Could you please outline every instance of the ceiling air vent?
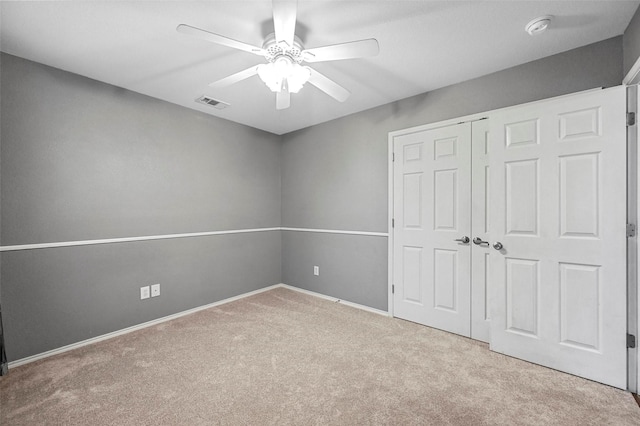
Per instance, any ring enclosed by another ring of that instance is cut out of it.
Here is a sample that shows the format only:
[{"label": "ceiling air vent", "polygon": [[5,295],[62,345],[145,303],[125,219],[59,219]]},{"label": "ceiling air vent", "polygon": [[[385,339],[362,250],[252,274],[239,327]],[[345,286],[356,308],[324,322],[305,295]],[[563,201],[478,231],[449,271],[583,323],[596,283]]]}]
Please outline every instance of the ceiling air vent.
[{"label": "ceiling air vent", "polygon": [[210,97],[205,95],[202,95],[202,96],[196,99],[196,102],[210,106],[211,106],[218,109],[224,109],[231,105],[229,104],[224,102]]}]

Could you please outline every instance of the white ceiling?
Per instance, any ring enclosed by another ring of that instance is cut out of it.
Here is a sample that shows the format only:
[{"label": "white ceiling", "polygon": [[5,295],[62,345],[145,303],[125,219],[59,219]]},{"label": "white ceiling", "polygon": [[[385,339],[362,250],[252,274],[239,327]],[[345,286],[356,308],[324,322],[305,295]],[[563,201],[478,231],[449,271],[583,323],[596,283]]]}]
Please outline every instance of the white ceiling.
[{"label": "white ceiling", "polygon": [[[264,61],[261,57],[194,38],[174,31],[177,25],[184,23],[261,47],[264,37],[273,30],[271,0],[217,1],[203,2],[181,1],[1,2],[0,47],[2,51],[236,122],[278,134],[285,133],[466,80],[622,34],[638,6],[639,1],[513,1],[299,0],[297,33],[306,48],[310,48],[373,37],[379,41],[380,53],[376,57],[311,64],[316,69],[352,92],[351,98],[340,104],[310,84],[292,96],[290,109],[275,110],[275,96],[256,76],[215,92],[208,88],[209,83]],[[523,29],[532,18],[546,14],[555,16],[550,30],[532,38]],[[193,102],[203,93],[228,103],[232,106],[222,111]]]}]

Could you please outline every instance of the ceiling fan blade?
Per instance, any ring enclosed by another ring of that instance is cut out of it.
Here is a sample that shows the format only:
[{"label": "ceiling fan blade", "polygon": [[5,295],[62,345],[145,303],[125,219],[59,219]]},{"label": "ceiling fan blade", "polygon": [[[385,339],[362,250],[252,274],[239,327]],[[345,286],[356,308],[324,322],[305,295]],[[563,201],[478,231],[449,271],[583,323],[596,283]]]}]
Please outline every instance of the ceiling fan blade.
[{"label": "ceiling fan blade", "polygon": [[282,91],[276,92],[276,109],[279,110],[285,109],[289,108],[290,104],[290,95],[289,91],[283,89]]},{"label": "ceiling fan blade", "polygon": [[215,82],[209,84],[209,87],[214,88],[221,88],[226,87],[233,84],[246,79],[255,75],[258,73],[258,66],[256,65],[231,75]]},{"label": "ceiling fan blade", "polygon": [[178,32],[189,35],[211,42],[251,53],[258,55],[265,56],[265,51],[261,48],[223,36],[185,24],[179,24],[176,29]]},{"label": "ceiling fan blade", "polygon": [[309,68],[311,72],[308,82],[326,93],[332,97],[340,102],[344,102],[351,94],[348,90],[339,85],[327,77],[311,68]]},{"label": "ceiling fan blade", "polygon": [[379,46],[376,39],[371,38],[363,40],[344,43],[309,49],[302,52],[304,60],[311,63],[315,62],[328,61],[375,56],[379,53]]},{"label": "ceiling fan blade", "polygon": [[297,0],[273,0],[273,17],[276,43],[285,42],[289,47],[293,47],[296,22],[297,6]]}]

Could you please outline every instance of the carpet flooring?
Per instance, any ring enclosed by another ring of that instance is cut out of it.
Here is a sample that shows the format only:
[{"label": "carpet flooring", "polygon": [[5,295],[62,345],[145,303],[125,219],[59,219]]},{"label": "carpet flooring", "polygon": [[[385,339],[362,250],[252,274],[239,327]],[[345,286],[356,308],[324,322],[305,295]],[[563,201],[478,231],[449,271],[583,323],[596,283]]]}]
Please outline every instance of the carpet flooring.
[{"label": "carpet flooring", "polygon": [[266,292],[12,369],[7,376],[0,378],[0,424],[6,425],[285,425],[290,424],[393,425],[640,425],[640,410],[630,393],[492,352],[482,343],[409,322],[377,315],[282,288]]}]

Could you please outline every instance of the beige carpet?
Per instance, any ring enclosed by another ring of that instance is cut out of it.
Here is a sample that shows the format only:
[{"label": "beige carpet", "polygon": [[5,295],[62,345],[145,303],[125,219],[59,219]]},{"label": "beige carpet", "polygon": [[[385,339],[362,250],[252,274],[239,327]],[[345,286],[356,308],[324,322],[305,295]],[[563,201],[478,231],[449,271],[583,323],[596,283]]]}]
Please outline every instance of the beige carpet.
[{"label": "beige carpet", "polygon": [[640,409],[629,393],[488,351],[487,345],[408,322],[370,313],[284,289],[277,289],[10,370],[9,375],[0,379],[0,425],[68,424],[115,425],[316,424],[475,425],[487,424],[640,425]]}]

